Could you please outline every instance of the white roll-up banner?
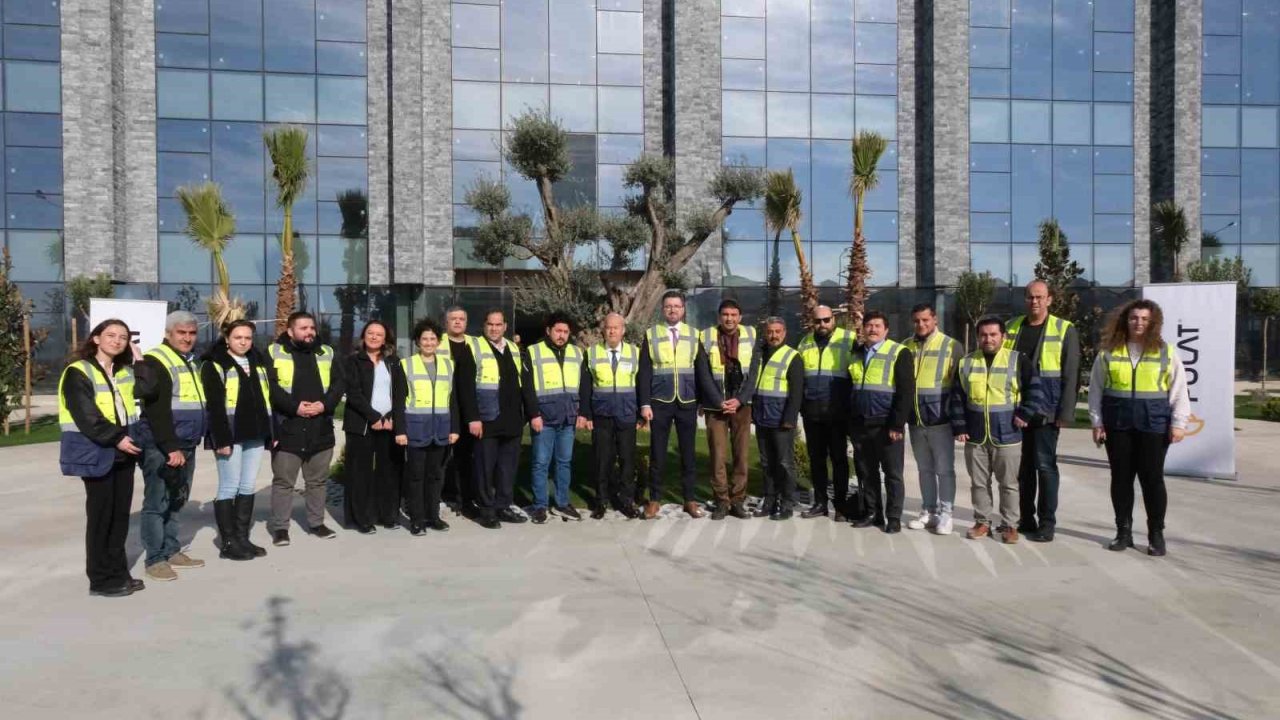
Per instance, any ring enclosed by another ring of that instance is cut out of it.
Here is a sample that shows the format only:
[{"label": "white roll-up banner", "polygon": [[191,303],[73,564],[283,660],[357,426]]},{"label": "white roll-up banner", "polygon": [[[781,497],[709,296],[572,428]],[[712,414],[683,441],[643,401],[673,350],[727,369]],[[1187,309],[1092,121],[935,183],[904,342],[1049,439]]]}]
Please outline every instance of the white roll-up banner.
[{"label": "white roll-up banner", "polygon": [[168,311],[167,301],[131,300],[104,298],[91,298],[90,303],[90,329],[106,319],[121,319],[128,325],[135,342],[139,344],[143,352],[159,345],[164,338],[165,322]]},{"label": "white roll-up banner", "polygon": [[1237,285],[1233,282],[1216,283],[1183,283],[1147,285],[1143,287],[1143,297],[1157,302],[1163,310],[1163,336],[1166,341],[1173,344],[1185,368],[1191,401],[1192,413],[1183,442],[1169,446],[1165,469],[1167,474],[1211,478],[1235,478],[1234,429],[1234,382]]}]

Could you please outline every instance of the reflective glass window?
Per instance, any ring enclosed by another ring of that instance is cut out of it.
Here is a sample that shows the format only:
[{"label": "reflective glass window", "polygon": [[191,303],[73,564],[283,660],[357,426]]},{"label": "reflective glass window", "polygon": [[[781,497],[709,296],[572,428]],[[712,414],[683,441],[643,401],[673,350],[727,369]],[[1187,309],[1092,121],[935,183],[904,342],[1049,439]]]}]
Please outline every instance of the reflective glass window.
[{"label": "reflective glass window", "polygon": [[970,246],[972,271],[976,273],[989,272],[995,279],[1009,284],[1011,271],[1010,260],[1010,246],[1005,244],[983,244],[975,243]]},{"label": "reflective glass window", "polygon": [[602,11],[597,13],[597,44],[601,51],[625,54],[641,54],[643,47],[642,14],[633,12],[606,12]]},{"label": "reflective glass window", "polygon": [[1010,243],[1011,222],[1010,215],[1006,213],[970,213],[970,241],[974,243],[988,242],[993,243]]},{"label": "reflective glass window", "polygon": [[1093,69],[1097,71],[1120,72],[1132,72],[1134,61],[1133,35],[1129,33],[1097,32],[1094,35],[1094,54]]},{"label": "reflective glass window", "polygon": [[179,120],[159,120],[157,124],[157,148],[161,151],[190,152],[209,152],[210,142],[209,122],[203,121]]},{"label": "reflective glass window", "polygon": [[159,256],[161,260],[158,268],[160,281],[174,283],[195,283],[206,284],[211,281],[212,271],[209,253],[195,246],[192,241],[182,234],[160,233],[159,238]]},{"label": "reflective glass window", "polygon": [[[1133,209],[1133,175],[1095,175],[1093,179],[1094,201],[1094,213],[1131,213]],[[1094,242],[1102,242],[1096,238]]]},{"label": "reflective glass window", "polygon": [[868,63],[893,64],[897,62],[897,26],[892,24],[864,23],[859,22],[855,30],[855,56],[858,63]]},{"label": "reflective glass window", "polygon": [[1131,214],[1100,214],[1095,216],[1094,237],[1094,243],[1098,245],[1111,244],[1125,244],[1132,245],[1134,240],[1133,231],[1133,219]]},{"label": "reflective glass window", "polygon": [[1240,242],[1247,244],[1280,244],[1280,154],[1273,150],[1242,150],[1241,155],[1241,164]]},{"label": "reflective glass window", "polygon": [[868,130],[877,132],[889,140],[897,139],[897,132],[896,97],[878,96],[857,96],[855,103],[856,109],[856,127],[858,131]]},{"label": "reflective glass window", "polygon": [[501,125],[501,111],[500,86],[494,83],[453,82],[452,95],[453,124],[454,128],[473,129],[499,129]]},{"label": "reflective glass window", "polygon": [[24,231],[12,230],[7,233],[7,244],[12,264],[10,279],[22,282],[60,282],[62,278],[62,243],[60,235],[57,231]]},{"label": "reflective glass window", "polygon": [[1010,60],[1009,44],[1011,39],[1007,29],[979,27],[973,27],[970,33],[970,67],[1001,68],[1008,68]]},{"label": "reflective glass window", "polygon": [[[208,32],[208,21],[209,13],[208,0],[183,0],[179,1],[157,2],[155,8],[155,24],[157,31],[166,32],[191,33],[203,34]],[[40,0],[29,0],[19,3],[5,0],[5,22],[24,22],[24,19],[16,19],[35,12],[37,5],[53,6],[53,24],[57,23],[56,12],[57,3],[51,3]],[[15,13],[10,7],[16,5],[29,7],[28,13]]]},{"label": "reflective glass window", "polygon": [[722,57],[730,58],[765,59],[765,22],[761,19],[733,17],[723,17],[721,24]]},{"label": "reflective glass window", "polygon": [[1207,74],[1227,74],[1236,75],[1240,74],[1241,42],[1240,37],[1216,36],[1205,36],[1203,48],[1203,72]]},{"label": "reflective glass window", "polygon": [[365,43],[318,42],[316,47],[317,59],[317,72],[324,74],[351,75],[364,75],[366,71]]},{"label": "reflective glass window", "polygon": [[366,82],[364,78],[349,77],[320,77],[316,79],[317,91],[318,122],[326,123],[364,125],[366,121],[367,100],[366,95]]},{"label": "reflective glass window", "polygon": [[598,91],[598,128],[600,132],[621,133],[643,133],[643,94],[641,88],[601,87]]},{"label": "reflective glass window", "polygon": [[1130,285],[1134,282],[1133,263],[1133,252],[1131,247],[1125,247],[1098,245],[1094,247],[1094,282],[1104,286],[1123,286]]},{"label": "reflective glass window", "polygon": [[768,261],[765,242],[743,242],[726,240],[724,244],[724,260],[723,281],[726,286],[744,286],[763,285],[766,281]]},{"label": "reflective glass window", "polygon": [[534,83],[546,83],[549,79],[548,44],[548,23],[546,3],[506,3],[501,6],[501,17],[504,27],[519,28],[518,32],[500,33],[503,57],[503,80],[509,82]]},{"label": "reflective glass window", "polygon": [[1004,69],[974,68],[970,71],[970,91],[971,97],[980,98],[1007,98],[1010,94],[1010,71]]},{"label": "reflective glass window", "polygon": [[312,76],[284,75],[269,75],[265,77],[266,89],[266,120],[272,122],[315,123],[315,94],[316,78]]},{"label": "reflective glass window", "polygon": [[857,65],[856,75],[857,79],[857,94],[896,95],[898,79],[896,65],[865,65]]},{"label": "reflective glass window", "polygon": [[1009,105],[1008,101],[990,100],[973,100],[970,104],[970,142],[987,142],[1002,143],[1009,142]]},{"label": "reflective glass window", "polygon": [[1053,108],[1054,144],[1074,144],[1085,145],[1091,143],[1091,106],[1086,103],[1055,102]]},{"label": "reflective glass window", "polygon": [[1204,175],[1238,175],[1240,171],[1240,151],[1232,149],[1205,148],[1201,154],[1201,170]]},{"label": "reflective glass window", "polygon": [[1051,149],[1047,146],[1013,146],[1012,151],[1012,175],[1010,180],[1012,205],[1012,243],[1035,243],[1038,237],[1038,225],[1044,218],[1054,216],[1054,181]]},{"label": "reflective glass window", "polygon": [[213,119],[229,120],[258,121],[263,120],[263,80],[261,75],[237,72],[214,72],[212,76],[213,108]]},{"label": "reflective glass window", "polygon": [[1241,112],[1241,147],[1269,148],[1277,147],[1277,107],[1242,107]]},{"label": "reflective glass window", "polygon": [[1241,30],[1242,0],[1202,0],[1203,12],[1203,33],[1208,34],[1239,35]]},{"label": "reflective glass window", "polygon": [[1132,145],[1132,106],[1128,105],[1099,103],[1095,103],[1093,107],[1094,113],[1094,137],[1093,142],[1098,145]]},{"label": "reflective glass window", "polygon": [[1237,147],[1239,143],[1238,116],[1238,107],[1217,107],[1205,106],[1202,112],[1202,146],[1207,147]]},{"label": "reflective glass window", "polygon": [[986,144],[972,143],[970,147],[970,170],[977,172],[1010,172],[1010,154],[1011,146],[1006,144]]},{"label": "reflective glass window", "polygon": [[1133,99],[1133,77],[1131,73],[1104,72],[1094,72],[1094,101],[1110,101],[1127,102]]},{"label": "reflective glass window", "polygon": [[594,132],[596,128],[596,88],[592,86],[562,85],[551,85],[550,90],[550,98],[551,114],[563,124],[566,130],[573,132]]},{"label": "reflective glass window", "polygon": [[265,239],[262,235],[238,234],[228,243],[223,255],[232,282],[259,285],[268,282],[265,254]]},{"label": "reflective glass window", "polygon": [[976,173],[970,173],[970,209],[975,212],[984,212],[1007,213],[1011,210],[1010,195],[1010,175],[1006,173]]},{"label": "reflective glass window", "polygon": [[1013,101],[1011,105],[1012,123],[1012,143],[1032,143],[1041,144],[1051,142],[1051,107],[1049,102],[1041,101]]},{"label": "reflective glass window", "polygon": [[743,164],[755,167],[761,167],[765,165],[765,143],[763,138],[744,138],[724,137],[722,144],[723,164]]},{"label": "reflective glass window", "polygon": [[722,61],[722,87],[727,90],[765,90],[765,65],[763,61],[756,60],[726,59]]},{"label": "reflective glass window", "polygon": [[1035,276],[1034,269],[1039,260],[1038,246],[1013,244],[1011,248],[1011,273],[1010,284],[1014,287],[1019,288],[1024,286]]},{"label": "reflective glass window", "polygon": [[722,14],[728,16],[740,16],[765,17],[766,0],[722,0]]},{"label": "reflective glass window", "polygon": [[1206,176],[1201,178],[1201,190],[1202,212],[1209,214],[1236,215],[1240,214],[1240,178],[1229,176]]},{"label": "reflective glass window", "polygon": [[[818,138],[852,138],[854,134],[854,95],[828,95],[810,94],[812,105],[812,136]],[[770,134],[775,135],[779,134],[771,130]]]},{"label": "reflective glass window", "polygon": [[1204,75],[1202,79],[1202,99],[1204,103],[1227,104],[1235,104],[1240,102],[1241,96],[1241,82],[1239,76],[1216,76]]},{"label": "reflective glass window", "polygon": [[1053,68],[1053,98],[1060,100],[1087,100],[1091,99],[1092,73],[1091,50],[1092,4],[1083,2],[1054,3],[1052,48]]},{"label": "reflective glass window", "polygon": [[1100,2],[1092,2],[1094,13],[1094,29],[1099,31],[1134,32],[1134,0],[1104,0]]},{"label": "reflective glass window", "polygon": [[1134,155],[1132,147],[1096,147],[1094,151],[1094,174],[1133,174]]},{"label": "reflective glass window", "polygon": [[1049,99],[1053,97],[1053,69],[1054,55],[1045,50],[1053,46],[1053,19],[1052,0],[1025,0],[1018,3],[1018,12],[1013,14],[1011,36],[1012,93],[1015,97],[1026,98]]},{"label": "reflective glass window", "polygon": [[27,193],[61,194],[62,176],[61,151],[55,148],[11,147],[6,148],[4,157],[6,189],[10,192]]},{"label": "reflective glass window", "polygon": [[459,80],[470,80],[499,81],[501,77],[500,52],[496,50],[465,48],[454,48],[452,66],[453,78]]},{"label": "reflective glass window", "polygon": [[267,71],[309,73],[315,72],[315,15],[314,0],[264,0],[264,66]]},{"label": "reflective glass window", "polygon": [[[554,83],[571,84],[594,84],[596,80],[596,54],[597,50],[596,23],[596,4],[586,0],[552,0],[549,6],[550,81]],[[607,52],[622,52],[601,44],[601,49]],[[598,3],[600,10],[611,9],[608,3]]]},{"label": "reflective glass window", "polygon": [[262,4],[260,0],[216,0],[210,9],[210,36],[209,43],[212,66],[217,69],[261,70],[263,62],[262,21]]},{"label": "reflective glass window", "polygon": [[1241,69],[1244,101],[1251,104],[1280,104],[1280,41],[1280,4],[1258,0],[1250,0],[1245,4],[1248,20],[1244,25],[1242,36],[1242,65]]},{"label": "reflective glass window", "polygon": [[765,111],[765,93],[727,91],[722,94],[722,121],[724,134],[738,136],[758,136],[762,137],[766,134]]},{"label": "reflective glass window", "polygon": [[605,85],[639,86],[643,84],[643,68],[642,55],[620,55],[600,54],[597,59],[598,84]]},{"label": "reflective glass window", "polygon": [[8,145],[27,146],[62,147],[61,125],[61,119],[58,115],[44,114],[28,114],[9,112],[4,115],[5,126],[4,137]]},{"label": "reflective glass window", "polygon": [[41,60],[55,62],[60,61],[60,34],[58,28],[15,25],[5,25],[3,33],[4,57],[16,59]]},{"label": "reflective glass window", "polygon": [[891,23],[896,21],[897,15],[897,0],[856,0],[856,19],[860,21],[880,23]]},{"label": "reflective glass window", "polygon": [[317,38],[323,40],[366,42],[366,7],[357,0],[316,0],[316,16]]},{"label": "reflective glass window", "polygon": [[811,90],[815,92],[838,93],[854,93],[855,70],[853,46],[854,30],[853,0],[814,0],[811,4],[810,38],[811,46]]},{"label": "reflective glass window", "polygon": [[598,134],[597,139],[597,156],[600,163],[627,164],[638,158],[643,152],[643,135]]},{"label": "reflective glass window", "polygon": [[1280,271],[1277,266],[1280,261],[1280,246],[1254,246],[1242,246],[1240,254],[1245,264],[1251,271],[1251,285],[1257,287],[1280,285]]},{"label": "reflective glass window", "polygon": [[500,45],[499,7],[457,3],[453,3],[451,16],[452,30],[451,41],[454,46],[465,47],[498,49]]},{"label": "reflective glass window", "polygon": [[546,111],[549,106],[548,86],[531,84],[503,84],[502,89],[502,95],[504,127],[509,129],[511,122],[519,115],[529,110],[541,112]]},{"label": "reflective glass window", "polygon": [[[200,69],[209,67],[209,47],[208,36],[197,35],[158,33],[156,37],[156,66]],[[7,50],[12,47],[6,30],[6,42]]]},{"label": "reflective glass window", "polygon": [[4,66],[4,87],[5,109],[11,111],[61,113],[60,68],[59,64],[12,61],[5,61]]},{"label": "reflective glass window", "polygon": [[1004,28],[1009,27],[1010,9],[1010,0],[970,0],[970,24],[978,27],[999,27]]},{"label": "reflective glass window", "polygon": [[803,92],[809,90],[810,24],[808,3],[776,1],[770,4],[766,32],[766,46],[768,89],[775,91],[796,91]]},{"label": "reflective glass window", "polygon": [[317,238],[321,261],[318,268],[318,279],[320,283],[333,284],[364,284],[368,282],[368,262],[367,239],[323,236]]}]

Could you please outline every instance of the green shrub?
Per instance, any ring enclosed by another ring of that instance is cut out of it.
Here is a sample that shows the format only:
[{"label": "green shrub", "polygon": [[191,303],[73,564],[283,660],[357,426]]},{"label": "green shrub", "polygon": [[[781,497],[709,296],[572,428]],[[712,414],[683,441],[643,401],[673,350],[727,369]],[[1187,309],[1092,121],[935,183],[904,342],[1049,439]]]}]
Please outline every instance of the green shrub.
[{"label": "green shrub", "polygon": [[1261,417],[1269,421],[1280,422],[1280,398],[1271,398],[1264,403],[1261,407]]}]

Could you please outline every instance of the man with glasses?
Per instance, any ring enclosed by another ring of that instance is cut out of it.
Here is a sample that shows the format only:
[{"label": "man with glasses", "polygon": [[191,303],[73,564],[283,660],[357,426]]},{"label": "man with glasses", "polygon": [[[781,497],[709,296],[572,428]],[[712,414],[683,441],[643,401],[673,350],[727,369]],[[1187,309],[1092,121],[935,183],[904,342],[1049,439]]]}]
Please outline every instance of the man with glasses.
[{"label": "man with glasses", "polygon": [[[877,526],[887,533],[900,533],[904,498],[904,432],[913,408],[915,397],[914,363],[911,351],[902,345],[888,339],[887,318],[882,312],[872,310],[863,315],[862,337],[851,353],[848,369],[852,391],[850,419],[850,435],[855,451],[855,466],[863,503],[861,515],[853,520],[853,527]],[[881,470],[884,474],[884,499],[882,505]]]},{"label": "man with glasses", "polygon": [[834,482],[834,521],[843,522],[846,514],[858,515],[845,507],[849,479],[848,438],[847,432],[848,400],[850,391],[848,369],[849,357],[855,337],[846,329],[836,327],[832,308],[821,304],[814,311],[813,331],[804,336],[797,347],[804,370],[804,391],[801,411],[813,486],[813,501],[811,507],[802,513],[802,518],[828,517],[828,460]]},{"label": "man with glasses", "polygon": [[1040,279],[1027,284],[1025,292],[1027,314],[1014,318],[1009,324],[1003,347],[1017,351],[1032,361],[1040,381],[1043,403],[1041,413],[1022,429],[1022,452],[1018,475],[1021,520],[1017,530],[1033,541],[1053,542],[1059,486],[1059,474],[1056,457],[1060,429],[1073,421],[1077,399],[1080,352],[1078,332],[1071,322],[1050,314],[1053,298],[1051,288]]}]

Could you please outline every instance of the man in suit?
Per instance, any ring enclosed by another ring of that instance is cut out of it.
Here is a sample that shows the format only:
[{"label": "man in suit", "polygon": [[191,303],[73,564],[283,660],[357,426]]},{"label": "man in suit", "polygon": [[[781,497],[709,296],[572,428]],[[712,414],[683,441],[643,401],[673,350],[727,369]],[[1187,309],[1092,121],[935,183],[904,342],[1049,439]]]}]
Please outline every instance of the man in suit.
[{"label": "man in suit", "polygon": [[794,454],[795,432],[803,396],[804,366],[795,350],[785,344],[786,332],[785,322],[780,317],[769,317],[764,324],[765,344],[758,359],[759,367],[754,389],[752,406],[761,463],[765,476],[765,487],[762,505],[757,514],[775,520],[786,520],[792,518],[796,481]]},{"label": "man in suit", "polygon": [[695,519],[705,515],[695,497],[695,448],[698,400],[702,397],[704,407],[723,408],[722,397],[712,378],[708,360],[693,328],[684,322],[686,310],[683,292],[669,289],[662,297],[663,321],[648,330],[641,350],[639,374],[637,381],[641,416],[651,427],[649,498],[644,510],[645,519],[655,518],[659,510],[671,427],[675,426],[681,461],[681,474],[684,511]]},{"label": "man in suit", "polygon": [[512,509],[514,490],[523,427],[527,420],[535,432],[542,431],[542,421],[533,389],[521,380],[521,350],[515,343],[505,337],[507,326],[503,310],[492,310],[486,315],[483,338],[476,345],[474,372],[468,374],[459,369],[457,382],[461,416],[475,442],[474,463],[476,499],[478,507],[478,524],[489,529],[499,529],[502,523],[522,523],[527,519]]},{"label": "man in suit", "polygon": [[624,341],[625,319],[619,313],[608,313],[600,324],[603,341],[589,348],[584,363],[580,393],[578,427],[592,432],[593,464],[596,496],[591,512],[592,519],[603,519],[609,504],[631,520],[638,516],[634,501],[636,433],[638,424],[636,377],[639,365],[639,348]]},{"label": "man in suit", "polygon": [[[854,347],[848,368],[852,388],[851,399],[850,434],[854,447],[855,468],[864,502],[861,516],[853,520],[853,527],[877,526],[888,533],[900,533],[904,499],[904,432],[915,402],[914,364],[910,350],[888,338],[887,318],[883,313],[872,310],[863,316],[861,341]],[[883,469],[885,493],[882,503],[881,476]]]}]

